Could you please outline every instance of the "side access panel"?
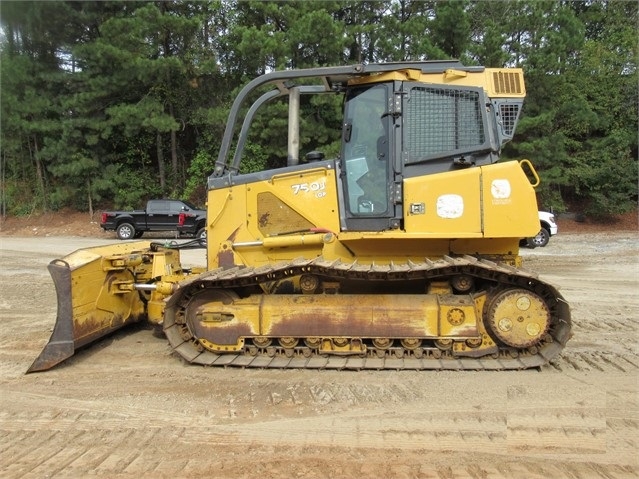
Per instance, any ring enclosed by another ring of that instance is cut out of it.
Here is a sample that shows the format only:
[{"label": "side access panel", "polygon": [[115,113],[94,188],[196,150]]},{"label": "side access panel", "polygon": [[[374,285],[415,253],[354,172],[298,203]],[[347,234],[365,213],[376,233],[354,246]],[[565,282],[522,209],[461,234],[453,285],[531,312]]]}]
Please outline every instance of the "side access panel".
[{"label": "side access panel", "polygon": [[407,233],[422,233],[424,237],[448,238],[481,237],[482,233],[480,191],[481,168],[470,168],[456,171],[404,179],[404,225]]},{"label": "side access panel", "polygon": [[535,191],[519,163],[515,161],[404,179],[404,219],[406,232],[434,238],[524,238],[536,234],[539,229]]},{"label": "side access panel", "polygon": [[511,161],[482,167],[482,176],[481,181],[483,213],[484,236],[494,238],[508,237],[523,238],[536,235],[539,230],[538,208],[534,189],[519,162]]}]

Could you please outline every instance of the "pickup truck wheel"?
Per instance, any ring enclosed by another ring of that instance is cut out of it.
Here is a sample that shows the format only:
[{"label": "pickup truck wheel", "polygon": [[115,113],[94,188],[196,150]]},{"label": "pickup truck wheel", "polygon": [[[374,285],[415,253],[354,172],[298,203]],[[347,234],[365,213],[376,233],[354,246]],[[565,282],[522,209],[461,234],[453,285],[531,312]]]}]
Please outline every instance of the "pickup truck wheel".
[{"label": "pickup truck wheel", "polygon": [[536,236],[528,239],[528,242],[531,247],[545,247],[548,243],[550,238],[550,234],[548,230],[542,227],[539,232]]},{"label": "pickup truck wheel", "polygon": [[206,240],[207,234],[206,228],[203,228],[199,229],[196,235],[196,238],[204,240]]},{"label": "pickup truck wheel", "polygon": [[121,240],[127,240],[135,237],[136,233],[135,229],[132,224],[126,223],[122,223],[117,227],[116,232],[117,237]]}]

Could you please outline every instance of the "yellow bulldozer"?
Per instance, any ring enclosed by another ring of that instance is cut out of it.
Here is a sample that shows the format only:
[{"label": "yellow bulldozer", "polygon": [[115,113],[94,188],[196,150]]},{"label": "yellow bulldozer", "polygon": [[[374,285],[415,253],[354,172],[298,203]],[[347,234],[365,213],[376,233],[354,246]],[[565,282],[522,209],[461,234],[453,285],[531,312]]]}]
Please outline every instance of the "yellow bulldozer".
[{"label": "yellow bulldozer", "polygon": [[[540,180],[529,160],[498,162],[502,146],[513,137],[525,95],[522,69],[467,67],[456,61],[426,61],[343,66],[268,72],[247,84],[233,102],[215,167],[207,183],[207,267],[186,269],[180,263],[179,249],[186,245],[136,241],[80,250],[49,264],[58,297],[57,320],[50,340],[28,372],[47,370],[74,354],[75,350],[129,323],[145,319],[163,331],[173,350],[188,362],[202,365],[268,368],[363,369],[518,369],[540,367],[558,356],[571,335],[570,308],[557,289],[523,268],[518,243],[539,231],[535,189]],[[239,171],[252,121],[259,108],[276,99],[288,100],[288,158],[286,167],[240,175]],[[301,97],[309,95],[342,95],[343,105],[340,155],[330,160],[316,150],[299,159]]]}]

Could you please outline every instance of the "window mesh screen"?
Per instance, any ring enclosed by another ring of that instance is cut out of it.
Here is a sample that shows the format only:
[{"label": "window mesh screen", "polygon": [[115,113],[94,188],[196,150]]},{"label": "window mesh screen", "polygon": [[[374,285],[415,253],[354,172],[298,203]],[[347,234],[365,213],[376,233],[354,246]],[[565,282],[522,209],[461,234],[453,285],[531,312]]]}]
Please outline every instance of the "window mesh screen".
[{"label": "window mesh screen", "polygon": [[465,91],[434,88],[413,88],[406,105],[404,130],[405,134],[405,149],[408,153],[408,162],[421,160],[425,158],[445,154],[462,149],[467,149],[481,145],[485,142],[485,138],[479,92],[473,91]]},{"label": "window mesh screen", "polygon": [[509,136],[513,135],[515,126],[516,126],[520,108],[520,104],[501,104],[499,110],[501,118],[502,128],[505,135]]}]

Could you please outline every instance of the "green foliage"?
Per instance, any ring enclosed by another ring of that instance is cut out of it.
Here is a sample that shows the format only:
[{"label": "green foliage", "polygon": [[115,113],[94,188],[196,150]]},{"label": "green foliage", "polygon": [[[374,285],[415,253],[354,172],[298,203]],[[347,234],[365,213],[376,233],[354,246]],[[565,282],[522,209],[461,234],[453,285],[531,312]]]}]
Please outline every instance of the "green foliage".
[{"label": "green foliage", "polygon": [[637,46],[636,41],[637,5],[623,2],[570,3],[541,5],[521,2],[532,14],[531,20],[536,30],[530,34],[536,49],[528,52],[522,47],[519,52],[529,58],[525,65],[531,71],[527,76],[528,94],[522,119],[515,139],[505,150],[509,156],[526,155],[536,164],[543,182],[539,193],[543,203],[552,202],[552,206],[560,210],[573,203],[582,205],[586,214],[601,216],[625,212],[637,205],[637,131],[638,127],[637,96]]},{"label": "green foliage", "polygon": [[[149,197],[173,194],[204,203],[207,178],[213,170],[230,106],[242,84],[271,69],[297,68],[367,62],[458,58],[467,64],[523,67],[528,94],[515,140],[504,147],[504,158],[530,158],[543,180],[538,192],[541,204],[559,211],[579,203],[591,215],[608,215],[636,206],[638,145],[637,2],[611,1],[586,2],[543,0],[515,0],[501,3],[472,0],[316,1],[219,1],[191,2],[3,2],[0,17],[3,36],[0,43],[0,150],[4,208],[11,214],[29,214],[36,210],[69,206],[83,210],[98,205],[137,208]],[[242,157],[241,172],[251,172],[286,165],[287,104],[275,101],[257,115]],[[330,158],[339,155],[341,104],[338,97],[323,96],[301,100],[300,156],[317,149]]]},{"label": "green foliage", "polygon": [[140,172],[136,170],[121,167],[114,170],[109,176],[112,180],[107,190],[113,193],[114,208],[130,210],[131,209],[141,209],[148,199],[157,198],[162,196],[161,192],[156,182],[154,182],[150,172]]},{"label": "green foliage", "polygon": [[35,196],[31,193],[35,188],[33,184],[26,180],[7,179],[3,182],[2,186],[4,189],[4,198],[7,214],[15,216],[27,216],[37,211],[42,206],[42,199]]},{"label": "green foliage", "polygon": [[206,184],[208,176],[213,172],[215,165],[215,159],[212,155],[200,150],[196,154],[191,162],[188,171],[188,178],[184,192],[184,198],[192,201],[196,204],[205,204],[206,200]]},{"label": "green foliage", "polygon": [[262,171],[266,169],[268,161],[268,157],[261,145],[248,142],[244,149],[243,160],[240,166],[240,173],[244,174]]},{"label": "green foliage", "polygon": [[438,2],[435,7],[435,17],[432,23],[432,34],[435,39],[435,43],[448,58],[463,58],[467,51],[470,41],[470,19],[466,1],[460,0],[452,0],[447,2]]}]

